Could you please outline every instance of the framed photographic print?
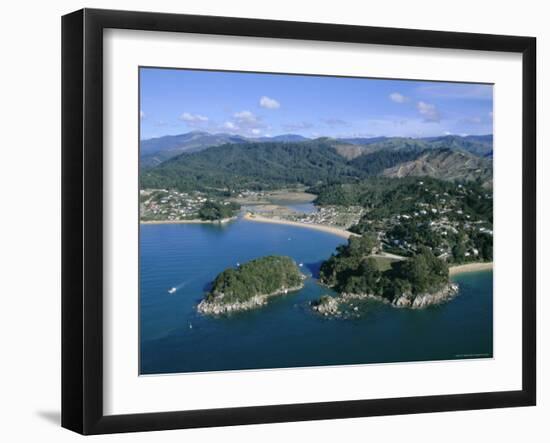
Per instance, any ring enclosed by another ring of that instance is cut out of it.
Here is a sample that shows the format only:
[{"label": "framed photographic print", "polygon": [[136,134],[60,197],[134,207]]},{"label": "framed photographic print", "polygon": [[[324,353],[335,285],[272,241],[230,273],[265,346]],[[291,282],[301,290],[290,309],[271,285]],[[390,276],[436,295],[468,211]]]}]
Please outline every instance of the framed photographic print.
[{"label": "framed photographic print", "polygon": [[231,18],[85,9],[62,17],[63,163],[62,426],[84,434],[124,432],[535,405],[536,395],[535,316],[536,284],[535,38]]}]

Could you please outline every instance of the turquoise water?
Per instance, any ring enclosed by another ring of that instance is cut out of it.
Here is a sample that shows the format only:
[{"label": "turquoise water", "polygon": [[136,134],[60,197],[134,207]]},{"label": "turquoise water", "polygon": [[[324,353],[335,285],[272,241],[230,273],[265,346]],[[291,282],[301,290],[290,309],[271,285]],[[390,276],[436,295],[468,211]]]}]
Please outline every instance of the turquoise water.
[{"label": "turquoise water", "polygon": [[[166,225],[141,225],[140,249],[140,365],[142,374],[270,368],[414,361],[492,357],[492,271],[465,274],[455,277],[460,286],[460,294],[448,303],[422,310],[397,309],[375,302],[366,302],[361,305],[361,317],[354,319],[327,319],[314,314],[309,307],[308,302],[330,292],[310,277],[300,292],[275,298],[263,309],[216,318],[198,315],[195,308],[214,277],[226,268],[266,254],[288,255],[303,265],[303,273],[316,276],[320,262],[328,257],[344,239],[323,232],[296,227],[252,222],[240,219],[225,226],[198,224]],[[174,294],[167,293],[172,286],[178,288]]]}]

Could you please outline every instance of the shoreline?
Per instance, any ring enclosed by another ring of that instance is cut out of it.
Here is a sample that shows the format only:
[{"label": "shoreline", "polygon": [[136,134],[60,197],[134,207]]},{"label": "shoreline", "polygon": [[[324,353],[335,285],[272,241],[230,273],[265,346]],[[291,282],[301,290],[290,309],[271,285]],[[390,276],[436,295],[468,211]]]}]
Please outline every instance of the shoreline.
[{"label": "shoreline", "polygon": [[342,228],[337,228],[335,227],[317,224],[310,224],[281,219],[277,219],[266,217],[259,215],[247,213],[242,218],[249,221],[264,223],[280,224],[317,230],[332,234],[347,239],[352,236],[359,236],[359,235],[346,230]]},{"label": "shoreline", "polygon": [[493,262],[475,262],[459,265],[449,267],[449,275],[451,276],[460,274],[464,273],[481,271],[486,270],[493,269]]},{"label": "shoreline", "polygon": [[150,225],[159,224],[223,224],[228,223],[237,219],[237,216],[218,220],[203,220],[199,219],[177,220],[157,220],[141,221],[140,219],[140,224],[145,224],[143,225],[152,224]]}]

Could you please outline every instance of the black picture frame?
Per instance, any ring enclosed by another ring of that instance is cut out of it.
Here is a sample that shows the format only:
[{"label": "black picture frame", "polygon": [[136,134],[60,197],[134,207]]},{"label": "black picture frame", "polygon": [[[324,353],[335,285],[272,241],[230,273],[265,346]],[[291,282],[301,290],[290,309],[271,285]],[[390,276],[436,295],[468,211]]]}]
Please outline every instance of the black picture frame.
[{"label": "black picture frame", "polygon": [[[294,421],[525,406],[536,405],[536,38],[525,37],[371,27],[173,14],[83,9],[64,16],[62,20],[62,426],[82,434],[95,434]],[[299,404],[290,404],[121,415],[103,415],[103,302],[102,295],[103,273],[103,184],[103,107],[103,31],[108,28],[307,40],[506,52],[522,54],[523,74],[522,154],[523,158],[522,309],[522,390],[493,392]]]}]

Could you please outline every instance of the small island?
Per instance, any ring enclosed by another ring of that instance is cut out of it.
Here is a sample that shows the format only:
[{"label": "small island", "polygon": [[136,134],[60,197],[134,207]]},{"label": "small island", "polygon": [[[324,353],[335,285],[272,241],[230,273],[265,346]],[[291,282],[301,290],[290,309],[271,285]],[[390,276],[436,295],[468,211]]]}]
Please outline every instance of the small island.
[{"label": "small island", "polygon": [[377,242],[374,236],[351,237],[346,245],[340,246],[335,254],[322,264],[320,271],[320,281],[338,292],[336,297],[325,297],[312,304],[314,310],[326,315],[334,314],[340,312],[339,305],[353,300],[374,299],[399,307],[410,308],[421,308],[448,300],[458,292],[458,286],[449,280],[449,270],[447,264],[433,254],[431,250],[425,247],[420,247],[415,254],[406,259],[393,261],[383,270],[375,253]]},{"label": "small island", "polygon": [[274,296],[284,294],[301,289],[304,284],[305,276],[301,274],[297,265],[289,256],[266,256],[245,263],[236,268],[227,269],[219,274],[214,281],[211,290],[202,301],[198,304],[197,309],[200,313],[216,315],[259,308],[267,303],[267,299]]}]

